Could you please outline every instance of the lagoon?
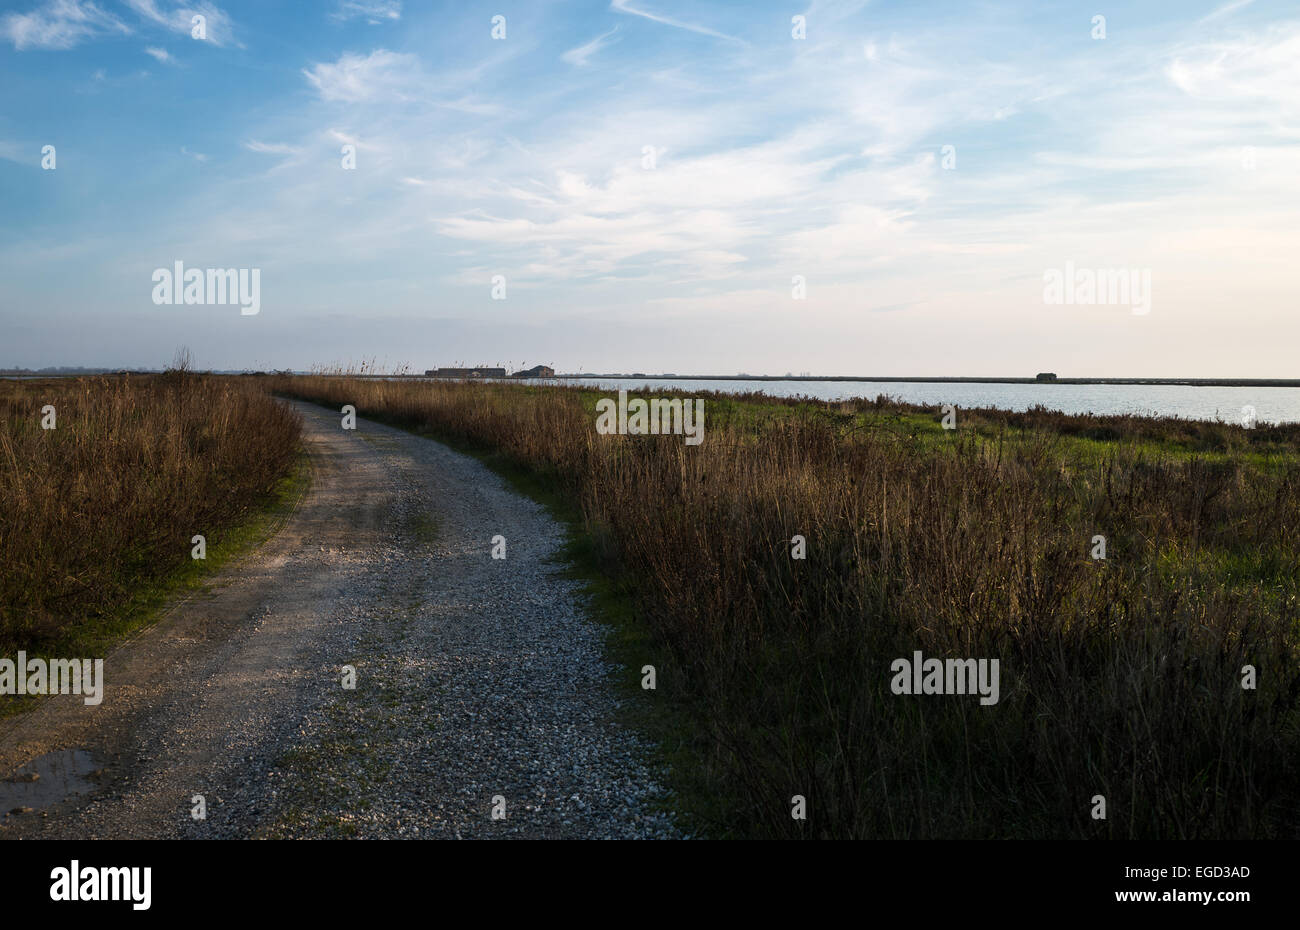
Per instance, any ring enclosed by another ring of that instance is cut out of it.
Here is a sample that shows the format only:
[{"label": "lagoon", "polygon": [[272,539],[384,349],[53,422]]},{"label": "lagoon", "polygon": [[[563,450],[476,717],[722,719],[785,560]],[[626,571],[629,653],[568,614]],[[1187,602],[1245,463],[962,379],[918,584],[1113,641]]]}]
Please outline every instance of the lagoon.
[{"label": "lagoon", "polygon": [[673,389],[691,393],[715,391],[730,393],[755,391],[778,397],[805,396],[822,400],[873,398],[883,394],[908,403],[933,406],[992,407],[1021,412],[1037,405],[1069,414],[1136,415],[1242,422],[1244,408],[1254,407],[1257,423],[1300,422],[1300,387],[1204,386],[1157,384],[1109,384],[859,381],[698,380],[669,377],[636,379],[560,378],[557,382],[614,390]]}]

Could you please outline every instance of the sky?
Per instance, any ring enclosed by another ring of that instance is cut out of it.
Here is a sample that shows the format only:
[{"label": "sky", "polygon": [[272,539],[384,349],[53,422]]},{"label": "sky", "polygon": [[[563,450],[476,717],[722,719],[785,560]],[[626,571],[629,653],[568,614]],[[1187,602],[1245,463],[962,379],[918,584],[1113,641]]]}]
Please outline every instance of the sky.
[{"label": "sky", "polygon": [[[888,0],[798,3],[631,0],[430,3],[408,1],[0,0],[0,367],[161,367],[184,345],[203,369],[264,369],[376,363],[384,368],[548,364],[560,371],[955,376],[1295,377],[1300,330],[1300,8],[1293,0],[1036,2]],[[256,270],[261,292],[256,314],[233,303],[156,303],[156,271],[182,268]],[[1120,273],[1140,291],[1088,303],[1085,277]],[[1050,298],[1052,276],[1082,285]]]}]

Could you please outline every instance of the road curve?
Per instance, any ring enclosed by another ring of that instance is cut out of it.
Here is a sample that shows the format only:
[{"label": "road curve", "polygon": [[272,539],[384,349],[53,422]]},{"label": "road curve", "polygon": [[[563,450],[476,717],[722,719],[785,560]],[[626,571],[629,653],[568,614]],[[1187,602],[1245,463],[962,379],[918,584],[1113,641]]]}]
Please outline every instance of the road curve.
[{"label": "road curve", "polygon": [[[176,605],[163,619],[106,656],[104,702],[91,708],[75,695],[52,697],[28,713],[0,721],[0,838],[226,838],[311,836],[385,838],[631,838],[679,836],[647,744],[614,720],[617,704],[599,628],[584,616],[579,589],[551,563],[563,532],[541,507],[511,491],[479,462],[426,439],[358,418],[356,431],[343,430],[339,413],[297,402],[313,467],[312,485],[279,532],[255,552],[215,576],[208,591]],[[341,667],[356,668],[355,689],[342,687]],[[493,536],[505,537],[505,559],[492,559]]]}]

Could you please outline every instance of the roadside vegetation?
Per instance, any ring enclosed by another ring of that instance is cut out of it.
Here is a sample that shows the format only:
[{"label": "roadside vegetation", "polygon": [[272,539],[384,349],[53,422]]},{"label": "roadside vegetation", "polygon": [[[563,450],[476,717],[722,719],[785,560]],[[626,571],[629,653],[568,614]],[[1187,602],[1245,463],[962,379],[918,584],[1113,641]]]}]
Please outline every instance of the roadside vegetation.
[{"label": "roadside vegetation", "polygon": [[[22,648],[33,654],[79,656],[102,650],[142,622],[146,613],[180,584],[195,581],[257,535],[258,524],[306,477],[297,470],[301,425],[295,412],[260,389],[252,378],[220,378],[193,373],[183,364],[160,375],[134,375],[0,382],[0,648],[0,655]],[[193,536],[206,537],[206,562],[192,559]],[[53,429],[42,428],[47,406],[53,408]]]},{"label": "roadside vegetation", "polygon": [[[696,829],[713,836],[850,837],[1294,838],[1300,834],[1300,599],[1300,428],[1126,418],[959,409],[955,431],[941,428],[939,411],[880,399],[845,403],[706,394],[706,438],[696,447],[673,435],[597,435],[594,402],[611,391],[519,385],[367,380],[316,376],[267,379],[271,389],[444,438],[526,478],[571,510],[607,603],[624,604],[618,641],[629,679],[640,677],[637,649],[660,662],[657,691],[637,693],[671,708],[673,726],[660,732]],[[899,696],[890,691],[891,662],[920,650],[926,657],[999,659],[1002,695],[992,707],[971,696]],[[795,794],[807,798],[807,821],[790,817]],[[794,536],[806,538],[806,559],[791,558]],[[1256,669],[1257,688],[1242,688],[1244,666]],[[1106,798],[1106,819],[1094,818],[1096,795]],[[1105,536],[1106,559],[1094,558],[1096,536]]]}]

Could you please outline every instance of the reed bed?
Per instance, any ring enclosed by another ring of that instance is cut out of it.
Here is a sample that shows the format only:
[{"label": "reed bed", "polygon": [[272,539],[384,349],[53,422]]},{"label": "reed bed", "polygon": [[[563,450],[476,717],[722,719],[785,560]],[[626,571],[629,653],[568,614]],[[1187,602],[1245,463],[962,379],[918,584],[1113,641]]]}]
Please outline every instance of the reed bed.
[{"label": "reed bed", "polygon": [[[205,535],[208,547],[218,546],[227,531],[251,516],[292,468],[301,442],[298,415],[248,379],[209,377],[179,369],[160,375],[99,377],[0,383],[0,642],[40,650],[81,629],[120,615],[129,604],[191,562],[192,536]],[[54,406],[54,429],[41,428],[45,405]]]},{"label": "reed bed", "polygon": [[[600,569],[632,593],[637,619],[667,658],[653,699],[671,702],[693,763],[679,774],[697,817],[710,835],[767,837],[1252,838],[1300,836],[1300,666],[1297,649],[1300,578],[1300,432],[1295,428],[1062,415],[1049,412],[959,411],[957,430],[941,430],[939,412],[880,399],[846,404],[707,394],[704,443],[688,447],[679,436],[597,435],[594,390],[520,385],[368,380],[315,376],[269,380],[273,389],[490,450],[544,480],[575,507]],[[890,690],[891,662],[920,650],[926,657],[999,659],[1002,694],[991,707],[970,696],[899,696]],[[790,816],[795,795],[807,799],[807,820]],[[792,559],[793,537],[806,538],[807,558]],[[1256,669],[1257,688],[1242,688],[1245,666]],[[1098,535],[1106,538],[1106,559],[1093,558]]]}]

